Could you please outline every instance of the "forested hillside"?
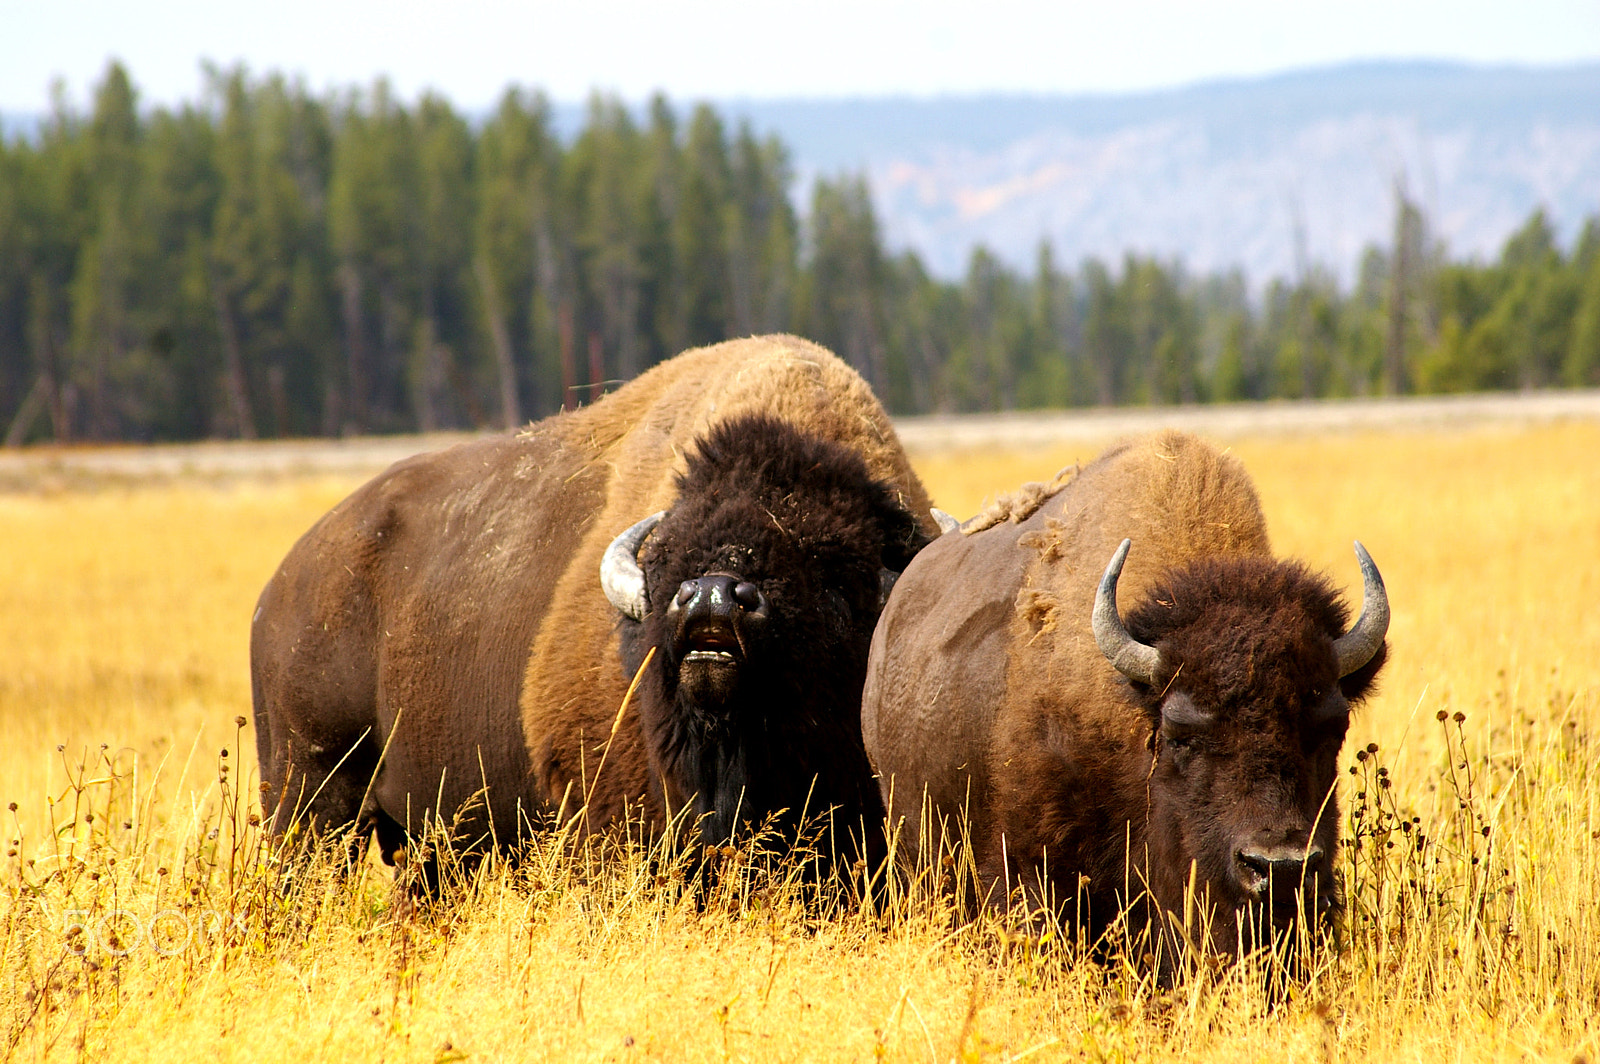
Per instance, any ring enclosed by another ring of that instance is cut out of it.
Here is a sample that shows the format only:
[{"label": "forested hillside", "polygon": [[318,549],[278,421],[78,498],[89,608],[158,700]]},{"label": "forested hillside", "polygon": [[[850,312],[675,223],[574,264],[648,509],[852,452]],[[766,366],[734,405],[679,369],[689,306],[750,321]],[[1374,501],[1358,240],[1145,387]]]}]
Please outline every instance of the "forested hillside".
[{"label": "forested hillside", "polygon": [[1241,274],[1190,276],[1180,264],[1131,255],[1118,262],[1059,263],[1045,243],[1031,272],[1017,273],[980,246],[960,282],[934,279],[915,255],[886,249],[863,177],[823,178],[798,198],[785,145],[700,105],[684,116],[659,97],[641,114],[597,96],[575,138],[558,137],[547,100],[515,88],[480,122],[436,96],[403,103],[381,85],[319,96],[279,77],[213,70],[204,99],[180,109],[142,109],[127,71],[111,67],[86,114],[62,105],[36,132],[0,141],[0,426],[5,442],[315,435],[510,425],[582,402],[681,348],[752,332],[790,330],[824,342],[858,367],[897,413],[1600,384],[1600,215],[1570,249],[1559,246],[1543,214],[1535,213],[1492,263],[1447,262],[1417,206],[1397,193],[1390,244],[1367,250],[1352,290],[1315,268],[1252,291]]}]

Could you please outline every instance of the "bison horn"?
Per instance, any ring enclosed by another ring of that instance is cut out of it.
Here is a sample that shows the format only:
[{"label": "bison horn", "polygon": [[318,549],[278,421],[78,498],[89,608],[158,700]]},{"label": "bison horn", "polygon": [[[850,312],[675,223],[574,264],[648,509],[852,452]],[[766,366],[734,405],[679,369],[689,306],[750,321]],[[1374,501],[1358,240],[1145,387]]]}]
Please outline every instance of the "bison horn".
[{"label": "bison horn", "polygon": [[1349,632],[1335,640],[1334,645],[1340,677],[1348,676],[1365,666],[1374,656],[1383,644],[1390,618],[1390,611],[1383,579],[1369,554],[1360,542],[1353,543],[1363,572],[1364,588],[1362,612]]},{"label": "bison horn", "polygon": [[1096,595],[1092,618],[1092,627],[1099,648],[1117,671],[1131,680],[1149,685],[1156,685],[1163,669],[1160,650],[1136,641],[1122,624],[1117,608],[1116,589],[1132,540],[1124,539],[1105,570]]},{"label": "bison horn", "polygon": [[950,514],[934,506],[930,511],[942,534],[947,534],[960,529],[961,521]]},{"label": "bison horn", "polygon": [[645,539],[664,516],[664,511],[653,514],[634,524],[617,536],[606,549],[600,565],[600,580],[605,596],[614,607],[634,620],[642,620],[646,609],[645,577],[637,559],[637,552]]}]

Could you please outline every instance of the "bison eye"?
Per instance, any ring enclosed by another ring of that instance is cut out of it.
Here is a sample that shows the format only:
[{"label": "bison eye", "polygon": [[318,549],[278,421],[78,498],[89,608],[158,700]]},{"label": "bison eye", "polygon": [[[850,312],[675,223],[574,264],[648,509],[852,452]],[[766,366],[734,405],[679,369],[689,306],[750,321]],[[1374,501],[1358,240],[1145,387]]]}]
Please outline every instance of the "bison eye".
[{"label": "bison eye", "polygon": [[1195,757],[1201,755],[1205,748],[1204,737],[1189,729],[1175,729],[1163,727],[1160,733],[1161,743],[1158,760],[1164,759],[1167,764],[1181,774],[1187,771]]},{"label": "bison eye", "polygon": [[1326,692],[1313,692],[1310,701],[1309,719],[1314,726],[1331,728],[1336,726],[1342,729],[1348,722],[1351,706],[1340,690],[1336,687]]},{"label": "bison eye", "polygon": [[1310,720],[1301,730],[1301,743],[1304,753],[1309,756],[1328,745],[1335,749],[1342,743],[1348,730],[1348,714],[1341,714],[1337,716]]}]

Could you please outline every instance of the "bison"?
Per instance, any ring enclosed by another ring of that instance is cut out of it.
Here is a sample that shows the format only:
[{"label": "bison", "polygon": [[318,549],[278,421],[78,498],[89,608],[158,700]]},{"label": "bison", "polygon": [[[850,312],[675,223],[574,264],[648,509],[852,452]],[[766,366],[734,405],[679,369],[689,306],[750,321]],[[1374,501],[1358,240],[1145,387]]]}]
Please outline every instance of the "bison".
[{"label": "bison", "polygon": [[[1386,656],[1387,601],[1380,575],[1358,542],[1366,594],[1360,619],[1347,631],[1347,609],[1330,583],[1299,563],[1273,558],[1256,493],[1241,464],[1190,435],[1168,432],[1116,446],[1090,465],[1019,493],[923,550],[898,581],[874,637],[863,699],[864,742],[881,781],[891,824],[903,824],[909,851],[931,852],[943,844],[939,831],[963,824],[979,893],[1001,905],[1020,887],[1029,907],[1067,917],[1098,939],[1116,922],[1152,943],[1201,942],[1195,928],[1210,927],[1205,952],[1243,954],[1294,927],[1315,929],[1337,904],[1332,867],[1336,837],[1335,766],[1353,707],[1369,694]],[[1123,620],[1117,609],[1118,594],[1134,605]]]},{"label": "bison", "polygon": [[277,830],[299,822],[318,834],[351,825],[360,846],[375,832],[387,860],[432,821],[449,820],[466,848],[512,844],[545,818],[584,808],[589,829],[637,814],[658,827],[687,805],[716,839],[769,814],[834,811],[836,822],[881,830],[882,804],[860,740],[859,702],[871,633],[892,579],[936,530],[927,499],[882,408],[860,377],[824,349],[791,336],[744,339],[682,353],[592,404],[515,432],[400,461],[339,503],[294,545],[261,594],[252,629],[251,664],[259,759]]}]

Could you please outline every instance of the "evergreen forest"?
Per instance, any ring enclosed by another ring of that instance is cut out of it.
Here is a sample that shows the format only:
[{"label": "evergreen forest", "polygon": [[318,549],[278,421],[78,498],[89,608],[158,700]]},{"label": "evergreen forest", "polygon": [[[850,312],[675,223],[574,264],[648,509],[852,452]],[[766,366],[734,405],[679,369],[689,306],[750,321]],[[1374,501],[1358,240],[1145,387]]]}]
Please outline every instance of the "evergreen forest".
[{"label": "evergreen forest", "polygon": [[61,100],[36,131],[0,140],[0,432],[5,442],[263,438],[511,426],[584,402],[681,349],[746,334],[788,330],[822,342],[856,367],[896,414],[1600,385],[1600,214],[1564,249],[1543,212],[1535,212],[1490,263],[1451,260],[1417,205],[1397,186],[1390,245],[1369,247],[1348,291],[1323,267],[1257,286],[1238,273],[1194,276],[1177,263],[1128,253],[1120,262],[1059,263],[1044,243],[1031,270],[1017,270],[979,246],[960,280],[932,277],[915,254],[887,248],[863,176],[824,176],[800,194],[785,145],[742,126],[733,130],[709,104],[681,113],[661,96],[639,109],[596,95],[576,135],[560,137],[547,99],[513,87],[487,115],[467,116],[436,95],[403,102],[383,83],[318,95],[282,76],[211,67],[200,99],[178,108],[143,108],[127,71],[113,63],[84,113]]}]

